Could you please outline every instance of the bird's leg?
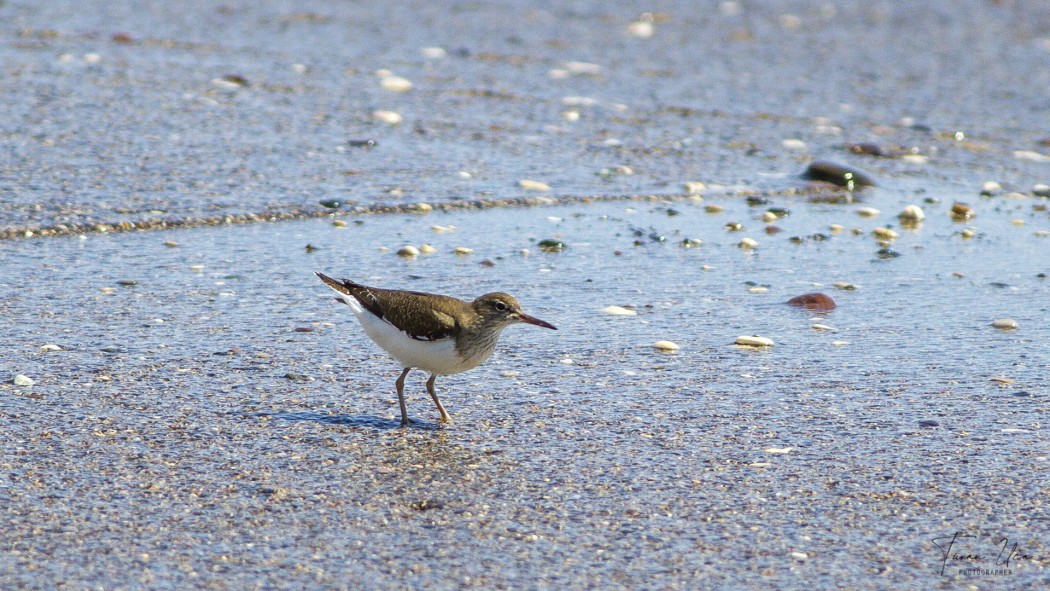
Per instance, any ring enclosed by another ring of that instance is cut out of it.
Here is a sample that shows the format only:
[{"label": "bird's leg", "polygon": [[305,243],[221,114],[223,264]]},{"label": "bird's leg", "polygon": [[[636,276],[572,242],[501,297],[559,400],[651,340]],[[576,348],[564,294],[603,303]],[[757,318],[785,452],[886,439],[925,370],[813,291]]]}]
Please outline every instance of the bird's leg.
[{"label": "bird's leg", "polygon": [[442,423],[447,423],[451,422],[451,417],[446,411],[435,392],[434,385],[436,377],[436,374],[432,374],[426,383],[427,390],[438,408],[440,415],[439,421]]},{"label": "bird's leg", "polygon": [[401,426],[406,426],[411,423],[407,413],[407,408],[404,395],[404,382],[407,375],[411,370],[411,368],[405,368],[401,375],[396,381],[396,385],[401,414]]}]

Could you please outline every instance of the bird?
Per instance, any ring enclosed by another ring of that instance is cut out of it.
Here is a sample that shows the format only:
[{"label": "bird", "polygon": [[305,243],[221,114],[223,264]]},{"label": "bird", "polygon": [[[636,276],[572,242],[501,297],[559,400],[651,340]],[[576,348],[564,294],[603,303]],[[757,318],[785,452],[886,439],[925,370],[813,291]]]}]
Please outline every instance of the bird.
[{"label": "bird", "polygon": [[404,393],[404,380],[413,368],[431,373],[425,387],[438,409],[440,423],[448,423],[452,420],[435,392],[436,376],[454,374],[473,369],[488,359],[504,329],[519,322],[557,331],[554,325],[524,313],[518,301],[511,295],[500,292],[486,293],[469,302],[449,296],[421,292],[371,287],[345,279],[338,280],[316,271],[317,276],[339,295],[334,299],[349,306],[369,338],[401,364],[403,371],[395,383],[401,414],[401,426],[410,425]]}]

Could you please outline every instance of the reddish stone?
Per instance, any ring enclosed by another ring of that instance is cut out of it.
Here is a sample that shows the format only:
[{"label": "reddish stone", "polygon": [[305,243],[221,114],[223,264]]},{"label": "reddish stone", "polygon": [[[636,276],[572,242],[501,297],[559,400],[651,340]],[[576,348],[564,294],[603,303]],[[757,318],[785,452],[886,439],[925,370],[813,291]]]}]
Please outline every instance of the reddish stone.
[{"label": "reddish stone", "polygon": [[821,293],[809,293],[794,297],[787,301],[787,304],[790,305],[812,310],[833,310],[836,306],[835,302],[828,295]]}]

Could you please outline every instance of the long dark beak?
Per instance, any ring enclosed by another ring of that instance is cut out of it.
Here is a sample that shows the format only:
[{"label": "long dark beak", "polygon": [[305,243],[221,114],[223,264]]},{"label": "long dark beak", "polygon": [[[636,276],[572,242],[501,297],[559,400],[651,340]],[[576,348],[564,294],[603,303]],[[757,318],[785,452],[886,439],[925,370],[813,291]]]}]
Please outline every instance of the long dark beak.
[{"label": "long dark beak", "polygon": [[519,313],[518,316],[520,321],[526,323],[554,330],[558,330],[555,326],[547,322],[534,317],[528,315],[524,313]]}]

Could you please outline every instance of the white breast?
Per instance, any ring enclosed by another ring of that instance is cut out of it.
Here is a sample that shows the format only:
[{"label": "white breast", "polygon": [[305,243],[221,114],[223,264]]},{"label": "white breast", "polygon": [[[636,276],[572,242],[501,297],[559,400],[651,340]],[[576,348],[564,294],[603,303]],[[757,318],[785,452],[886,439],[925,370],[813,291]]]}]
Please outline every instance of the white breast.
[{"label": "white breast", "polygon": [[416,368],[440,375],[454,374],[474,368],[485,360],[489,355],[477,356],[468,360],[463,360],[455,350],[454,339],[450,338],[430,341],[424,341],[411,338],[388,322],[376,316],[366,309],[352,296],[340,294],[340,299],[347,303],[370,338],[406,368]]}]

